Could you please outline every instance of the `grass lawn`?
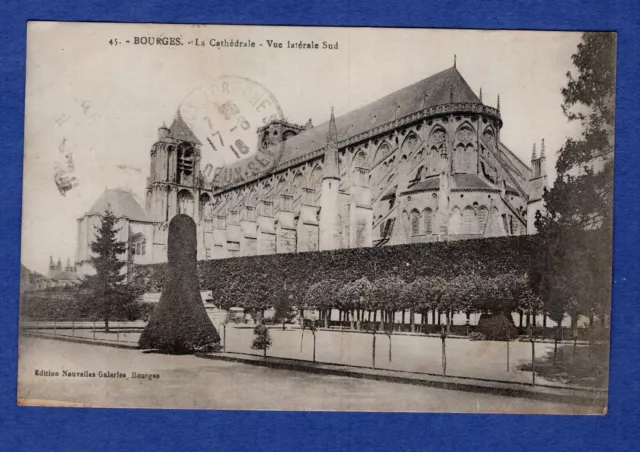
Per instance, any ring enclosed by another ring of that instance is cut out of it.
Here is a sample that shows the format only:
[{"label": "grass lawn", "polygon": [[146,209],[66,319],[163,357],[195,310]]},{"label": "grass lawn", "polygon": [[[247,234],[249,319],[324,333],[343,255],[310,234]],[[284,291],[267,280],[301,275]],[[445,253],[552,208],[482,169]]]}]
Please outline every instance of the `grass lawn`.
[{"label": "grass lawn", "polygon": [[[550,350],[536,361],[536,374],[541,376],[548,380],[567,384],[603,388],[607,386],[608,382],[609,354],[609,345],[607,342],[590,346],[577,347],[574,349],[573,345],[559,345],[554,364],[554,351]],[[519,366],[519,370],[531,372],[532,368],[531,363],[525,363]]]}]

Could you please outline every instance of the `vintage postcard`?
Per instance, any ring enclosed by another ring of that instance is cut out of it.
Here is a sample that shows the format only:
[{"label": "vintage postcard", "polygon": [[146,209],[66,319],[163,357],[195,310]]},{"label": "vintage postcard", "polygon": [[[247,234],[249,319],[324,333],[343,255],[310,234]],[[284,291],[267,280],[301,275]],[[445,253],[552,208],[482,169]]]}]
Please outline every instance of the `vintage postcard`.
[{"label": "vintage postcard", "polygon": [[18,394],[19,405],[212,409],[581,414],[606,414],[608,395],[616,33],[32,22],[28,24]]}]

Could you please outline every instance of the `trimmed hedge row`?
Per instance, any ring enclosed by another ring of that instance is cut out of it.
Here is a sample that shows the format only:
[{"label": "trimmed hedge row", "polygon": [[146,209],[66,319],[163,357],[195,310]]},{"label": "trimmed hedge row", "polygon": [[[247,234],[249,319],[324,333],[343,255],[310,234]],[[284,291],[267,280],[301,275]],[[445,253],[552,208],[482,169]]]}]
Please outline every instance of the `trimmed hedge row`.
[{"label": "trimmed hedge row", "polygon": [[[409,283],[422,276],[427,277],[439,276],[448,279],[463,274],[473,272],[482,277],[488,278],[511,272],[526,273],[529,269],[537,244],[536,236],[521,236],[471,240],[388,246],[383,247],[254,256],[202,261],[198,261],[198,276],[202,290],[211,290],[216,300],[216,293],[221,293],[231,287],[248,287],[257,278],[279,288],[284,284],[295,287],[301,298],[310,285],[323,280],[332,279],[341,284],[364,277],[372,281],[384,277],[397,276]],[[161,292],[166,276],[167,264],[137,265],[133,270],[134,281],[148,292]]]}]

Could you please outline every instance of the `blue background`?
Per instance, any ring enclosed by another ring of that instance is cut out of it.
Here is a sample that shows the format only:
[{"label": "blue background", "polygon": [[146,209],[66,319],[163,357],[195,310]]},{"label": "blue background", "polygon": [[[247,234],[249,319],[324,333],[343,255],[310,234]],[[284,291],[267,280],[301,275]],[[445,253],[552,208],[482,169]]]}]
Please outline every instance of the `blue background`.
[{"label": "blue background", "polygon": [[[336,451],[347,450],[377,451],[468,450],[480,451],[561,450],[637,450],[638,380],[639,361],[638,330],[638,221],[640,210],[637,196],[639,133],[637,114],[640,109],[638,83],[640,48],[639,21],[635,1],[579,0],[534,2],[482,0],[477,1],[395,2],[377,0],[366,2],[341,1],[287,2],[244,1],[172,2],[145,0],[130,3],[112,0],[81,5],[74,1],[31,0],[26,4],[12,0],[0,6],[0,135],[2,139],[0,201],[0,450],[77,451],[125,450],[182,451],[211,450]],[[613,30],[619,32],[616,152],[614,271],[610,402],[607,416],[574,416],[329,413],[297,412],[239,412],[108,409],[56,409],[16,407],[17,336],[26,32],[26,20],[91,21],[362,26],[564,30]]]}]

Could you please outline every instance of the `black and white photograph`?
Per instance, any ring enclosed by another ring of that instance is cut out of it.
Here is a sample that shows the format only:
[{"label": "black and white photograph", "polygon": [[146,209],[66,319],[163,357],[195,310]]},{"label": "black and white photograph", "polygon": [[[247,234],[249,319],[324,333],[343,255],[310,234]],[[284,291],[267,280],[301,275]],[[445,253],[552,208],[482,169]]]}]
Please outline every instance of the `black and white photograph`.
[{"label": "black and white photograph", "polygon": [[53,22],[32,21],[27,26],[26,81],[18,381],[17,404],[27,406],[239,410],[494,413],[602,415],[607,413],[611,314],[613,184],[616,66],[616,33],[605,32],[247,26]]}]

